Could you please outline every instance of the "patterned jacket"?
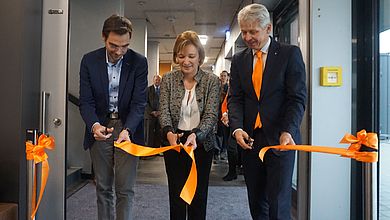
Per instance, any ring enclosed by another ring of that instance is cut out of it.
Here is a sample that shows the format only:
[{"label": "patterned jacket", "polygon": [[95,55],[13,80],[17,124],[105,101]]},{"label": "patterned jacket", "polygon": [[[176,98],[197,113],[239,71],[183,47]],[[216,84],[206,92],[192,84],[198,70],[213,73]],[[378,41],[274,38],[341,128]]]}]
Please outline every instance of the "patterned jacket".
[{"label": "patterned jacket", "polygon": [[[199,68],[198,72],[194,77],[197,83],[195,89],[197,102],[200,114],[200,122],[197,128],[193,129],[196,134],[198,143],[202,143],[207,152],[215,147],[215,139],[216,125],[218,120],[220,88],[220,82],[217,76],[213,74],[205,72]],[[183,73],[179,70],[174,70],[174,71],[164,74],[162,78],[160,94],[160,108],[161,114],[159,118],[162,130],[163,140],[166,140],[166,136],[169,131],[176,132],[180,118],[181,104],[185,94],[185,89],[183,81]]]}]

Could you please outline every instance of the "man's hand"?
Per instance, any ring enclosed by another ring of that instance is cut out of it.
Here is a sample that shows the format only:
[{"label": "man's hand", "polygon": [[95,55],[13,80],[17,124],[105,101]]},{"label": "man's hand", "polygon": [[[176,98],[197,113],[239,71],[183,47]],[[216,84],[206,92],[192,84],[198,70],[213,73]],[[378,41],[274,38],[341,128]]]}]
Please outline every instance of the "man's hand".
[{"label": "man's hand", "polygon": [[[282,132],[279,139],[280,143],[280,145],[295,145],[295,143],[290,133],[286,132]],[[288,151],[286,150],[278,149],[281,151]]]},{"label": "man's hand", "polygon": [[222,114],[222,116],[221,120],[223,124],[227,127],[229,127],[229,123],[228,125],[229,122],[228,113],[226,112]]},{"label": "man's hand", "polygon": [[177,142],[180,138],[181,137],[183,136],[183,133],[180,134],[174,133],[170,131],[170,132],[167,133],[167,139],[170,145],[173,146],[177,145]]},{"label": "man's hand", "polygon": [[195,133],[191,133],[187,138],[187,140],[185,144],[183,145],[186,146],[190,145],[193,149],[194,151],[197,147],[196,139],[196,135]]},{"label": "man's hand", "polygon": [[160,111],[153,111],[150,113],[153,117],[157,117],[156,118],[160,116]]},{"label": "man's hand", "polygon": [[236,140],[238,145],[239,144],[244,150],[251,149],[252,149],[252,145],[254,140],[251,138],[249,136],[245,131],[241,130],[236,130],[234,136]]},{"label": "man's hand", "polygon": [[127,141],[131,142],[131,141],[129,137],[129,132],[125,129],[121,131],[116,142],[119,143],[124,142],[122,141]]},{"label": "man's hand", "polygon": [[114,129],[113,127],[109,128],[103,126],[97,123],[97,124],[94,125],[92,131],[93,129],[93,132],[95,140],[100,141],[106,140],[112,136],[112,133]]}]

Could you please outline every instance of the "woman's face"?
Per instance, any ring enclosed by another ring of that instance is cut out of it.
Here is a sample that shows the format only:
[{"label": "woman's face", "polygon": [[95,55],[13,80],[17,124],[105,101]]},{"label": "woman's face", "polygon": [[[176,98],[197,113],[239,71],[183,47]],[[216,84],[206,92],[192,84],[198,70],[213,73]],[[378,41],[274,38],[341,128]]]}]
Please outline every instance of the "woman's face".
[{"label": "woman's face", "polygon": [[178,63],[183,74],[195,74],[198,70],[199,64],[200,62],[199,53],[197,49],[194,45],[191,44],[186,46],[180,51],[179,52],[176,57],[177,63]]}]

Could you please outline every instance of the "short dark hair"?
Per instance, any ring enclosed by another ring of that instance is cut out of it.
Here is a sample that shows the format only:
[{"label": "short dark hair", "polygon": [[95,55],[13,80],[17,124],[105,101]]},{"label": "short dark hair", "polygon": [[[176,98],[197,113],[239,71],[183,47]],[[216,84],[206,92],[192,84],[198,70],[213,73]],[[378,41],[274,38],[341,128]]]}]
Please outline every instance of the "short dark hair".
[{"label": "short dark hair", "polygon": [[230,74],[227,70],[223,70],[221,73],[225,72],[229,78]]},{"label": "short dark hair", "polygon": [[129,19],[125,18],[127,17],[120,16],[116,14],[114,14],[105,20],[103,27],[102,32],[103,37],[106,39],[108,38],[110,32],[113,32],[119,35],[123,35],[127,33],[129,33],[131,39],[132,31],[132,24]]}]

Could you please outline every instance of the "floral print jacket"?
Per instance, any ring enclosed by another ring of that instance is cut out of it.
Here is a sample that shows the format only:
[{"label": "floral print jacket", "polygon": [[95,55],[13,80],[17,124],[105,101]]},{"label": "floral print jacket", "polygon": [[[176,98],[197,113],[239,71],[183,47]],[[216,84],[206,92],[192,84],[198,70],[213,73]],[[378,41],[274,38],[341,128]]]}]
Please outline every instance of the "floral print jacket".
[{"label": "floral print jacket", "polygon": [[[212,73],[208,73],[199,68],[198,72],[194,77],[197,83],[195,89],[197,102],[200,114],[200,122],[197,128],[193,129],[197,137],[197,142],[202,144],[207,152],[215,147],[215,139],[216,125],[218,120],[220,88],[220,82],[218,77]],[[185,94],[185,89],[183,81],[183,73],[179,70],[174,70],[174,71],[164,74],[162,78],[160,93],[160,111],[161,113],[159,118],[162,130],[163,140],[166,140],[166,136],[169,131],[176,132],[180,118],[181,104]]]}]

